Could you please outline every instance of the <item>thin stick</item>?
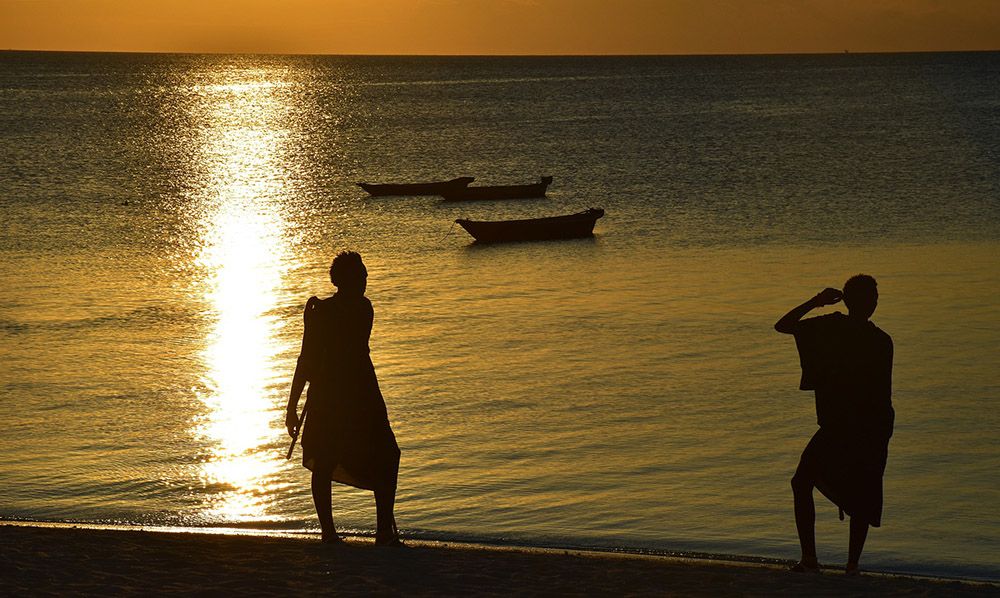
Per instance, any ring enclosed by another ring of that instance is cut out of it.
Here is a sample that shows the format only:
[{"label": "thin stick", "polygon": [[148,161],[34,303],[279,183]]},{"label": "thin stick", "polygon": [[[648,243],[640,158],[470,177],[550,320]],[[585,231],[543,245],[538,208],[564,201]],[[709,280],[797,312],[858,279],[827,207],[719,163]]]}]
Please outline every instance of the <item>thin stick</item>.
[{"label": "thin stick", "polygon": [[308,400],[303,407],[302,415],[298,420],[298,422],[294,430],[292,441],[286,455],[286,460],[292,458],[293,450],[298,440],[300,432],[303,426],[306,416],[308,405]]}]

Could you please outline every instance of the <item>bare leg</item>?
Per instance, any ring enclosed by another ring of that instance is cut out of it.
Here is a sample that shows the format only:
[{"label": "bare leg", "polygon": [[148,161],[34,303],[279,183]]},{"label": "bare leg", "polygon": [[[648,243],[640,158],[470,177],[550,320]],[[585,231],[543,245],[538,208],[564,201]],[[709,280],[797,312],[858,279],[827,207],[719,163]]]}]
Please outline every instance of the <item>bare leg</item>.
[{"label": "bare leg", "polygon": [[[394,516],[394,508],[399,461],[399,448],[394,448],[395,452],[392,470],[387,477],[384,486],[374,492],[377,514],[376,544],[388,546],[404,546],[399,538]],[[393,438],[391,444],[395,447],[395,442]]]},{"label": "bare leg", "polygon": [[311,490],[314,503],[321,528],[323,542],[336,542],[339,538],[336,531],[332,514],[331,480],[329,474],[320,472],[313,472],[311,479]]},{"label": "bare leg", "polygon": [[850,529],[849,552],[846,570],[848,574],[857,574],[860,557],[863,550],[867,535],[869,526],[868,522],[857,517],[851,517],[850,522]]},{"label": "bare leg", "polygon": [[795,519],[801,550],[801,557],[800,564],[807,568],[818,568],[818,561],[816,553],[815,536],[815,506],[813,496],[814,482],[800,470],[796,474],[792,480]]},{"label": "bare leg", "polygon": [[396,535],[394,515],[395,488],[379,490],[375,490],[375,497],[377,513],[377,519],[376,542],[382,544],[382,543],[389,544],[396,540]]}]

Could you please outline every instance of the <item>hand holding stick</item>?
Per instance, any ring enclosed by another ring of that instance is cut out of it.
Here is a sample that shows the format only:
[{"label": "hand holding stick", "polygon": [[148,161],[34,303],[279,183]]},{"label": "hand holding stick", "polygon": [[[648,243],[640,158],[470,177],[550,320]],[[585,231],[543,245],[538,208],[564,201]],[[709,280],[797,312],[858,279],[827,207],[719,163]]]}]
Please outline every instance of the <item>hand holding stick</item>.
[{"label": "hand holding stick", "polygon": [[[292,440],[286,455],[286,459],[291,459],[294,448],[297,442],[303,425],[305,420],[308,406],[308,402],[307,401],[303,408],[301,418],[296,418],[293,411],[286,412],[286,425]],[[294,424],[290,426],[290,422],[294,422]]]}]

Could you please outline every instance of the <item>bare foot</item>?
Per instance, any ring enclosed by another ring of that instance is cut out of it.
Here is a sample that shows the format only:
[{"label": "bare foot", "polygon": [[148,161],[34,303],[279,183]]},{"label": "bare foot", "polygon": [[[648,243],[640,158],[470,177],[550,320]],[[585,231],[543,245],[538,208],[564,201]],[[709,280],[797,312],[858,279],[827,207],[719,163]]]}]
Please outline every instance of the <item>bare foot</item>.
[{"label": "bare foot", "polygon": [[802,560],[789,568],[791,572],[819,574],[821,572],[817,561]]},{"label": "bare foot", "polygon": [[398,531],[394,531],[390,533],[377,533],[375,543],[376,546],[400,547],[405,547],[399,536]]}]

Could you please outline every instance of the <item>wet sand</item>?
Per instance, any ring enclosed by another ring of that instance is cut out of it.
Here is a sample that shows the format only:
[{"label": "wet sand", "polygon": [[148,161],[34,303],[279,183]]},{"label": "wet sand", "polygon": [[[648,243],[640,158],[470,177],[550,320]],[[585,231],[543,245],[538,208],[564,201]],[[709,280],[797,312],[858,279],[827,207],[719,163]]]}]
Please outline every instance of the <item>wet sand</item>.
[{"label": "wet sand", "polygon": [[151,594],[254,595],[268,596],[330,593],[369,595],[671,595],[694,596],[742,595],[879,596],[1000,596],[1000,586],[874,574],[849,578],[832,569],[822,575],[794,574],[774,564],[744,564],[718,561],[566,551],[503,548],[410,541],[406,548],[376,548],[369,539],[351,538],[342,546],[326,546],[311,538],[4,525],[0,527],[0,595],[76,594],[127,595]]}]

